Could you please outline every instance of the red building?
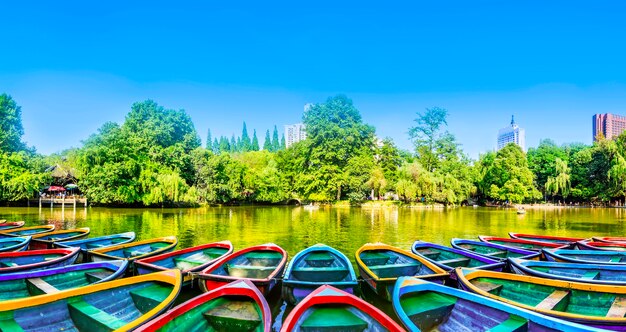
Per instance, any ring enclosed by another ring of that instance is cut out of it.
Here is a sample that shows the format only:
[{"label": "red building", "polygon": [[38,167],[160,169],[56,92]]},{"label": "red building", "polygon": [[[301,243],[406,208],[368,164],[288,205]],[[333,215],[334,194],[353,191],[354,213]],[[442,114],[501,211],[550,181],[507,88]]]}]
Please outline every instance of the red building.
[{"label": "red building", "polygon": [[611,139],[616,137],[626,130],[626,116],[619,115],[606,113],[607,114],[595,114],[592,119],[593,119],[593,140],[596,141],[598,134],[602,133],[605,138]]}]

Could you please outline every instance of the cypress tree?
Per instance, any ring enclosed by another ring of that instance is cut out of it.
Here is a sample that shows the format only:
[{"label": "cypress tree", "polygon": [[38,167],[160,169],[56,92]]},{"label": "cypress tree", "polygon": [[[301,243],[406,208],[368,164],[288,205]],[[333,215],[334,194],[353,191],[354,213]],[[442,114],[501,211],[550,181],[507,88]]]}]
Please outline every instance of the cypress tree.
[{"label": "cypress tree", "polygon": [[258,139],[256,134],[256,130],[253,131],[253,136],[251,146],[251,151],[259,151],[259,144]]},{"label": "cypress tree", "polygon": [[212,145],[213,143],[211,133],[210,127],[207,132],[206,147],[206,149],[211,150],[212,150]]},{"label": "cypress tree", "polygon": [[273,132],[272,143],[273,151],[277,151],[280,150],[280,146],[278,133],[276,125],[275,124]]},{"label": "cypress tree", "polygon": [[280,150],[285,150],[286,148],[286,143],[284,134],[283,133],[281,140],[280,146]]},{"label": "cypress tree", "polygon": [[213,145],[212,150],[214,154],[219,154],[220,152],[220,144],[217,138],[215,138],[213,142]]},{"label": "cypress tree", "polygon": [[230,146],[230,152],[232,152],[233,153],[238,151],[238,143],[235,138],[234,133],[231,137]]},{"label": "cypress tree", "polygon": [[252,150],[251,149],[251,142],[250,138],[248,134],[247,127],[245,122],[243,122],[243,126],[241,138],[241,145],[240,152],[244,152]]},{"label": "cypress tree", "polygon": [[270,133],[267,129],[264,141],[263,150],[274,152],[270,137]]}]

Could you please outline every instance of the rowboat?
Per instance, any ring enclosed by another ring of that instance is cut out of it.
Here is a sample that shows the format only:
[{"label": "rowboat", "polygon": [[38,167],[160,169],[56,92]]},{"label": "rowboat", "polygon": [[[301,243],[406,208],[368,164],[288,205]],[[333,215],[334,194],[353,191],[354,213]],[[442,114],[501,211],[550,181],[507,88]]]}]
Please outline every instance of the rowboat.
[{"label": "rowboat", "polygon": [[183,277],[183,283],[189,283],[192,277],[190,273],[203,270],[214,263],[219,259],[233,252],[233,244],[229,241],[222,241],[184,249],[140,259],[134,262],[138,274],[144,274],[174,268],[181,270]]},{"label": "rowboat", "polygon": [[90,251],[90,254],[92,261],[102,261],[123,259],[131,262],[131,263],[138,259],[144,258],[168,252],[174,249],[178,242],[177,238],[173,235],[168,237],[157,238],[128,243],[97,249]]},{"label": "rowboat", "polygon": [[387,331],[394,332],[405,331],[400,325],[381,311],[369,303],[350,294],[325,284],[311,293],[291,311],[281,327],[281,332],[328,331]]},{"label": "rowboat", "polygon": [[587,264],[598,264],[621,265],[626,265],[626,252],[622,251],[587,250],[570,250],[563,249],[559,250],[542,250],[542,254],[545,259],[549,261],[578,263]]},{"label": "rowboat", "polygon": [[459,268],[456,270],[460,287],[465,290],[526,309],[550,316],[599,328],[614,330],[626,330],[626,287],[607,285],[593,285],[512,274],[481,270]]},{"label": "rowboat", "polygon": [[7,220],[3,220],[1,221],[0,222],[0,231],[23,227],[25,223],[24,221],[8,222],[5,221]]},{"label": "rowboat", "polygon": [[91,261],[90,253],[92,250],[106,248],[117,245],[128,243],[134,241],[136,236],[134,232],[125,232],[127,233],[122,233],[98,237],[92,238],[68,241],[54,242],[53,246],[58,248],[79,247],[81,250],[77,261],[82,262]]},{"label": "rowboat", "polygon": [[508,258],[517,258],[521,257],[525,259],[536,259],[541,255],[538,252],[529,250],[505,246],[497,244],[466,239],[452,238],[451,243],[452,247],[457,249],[470,251],[477,254],[495,259],[504,260]]},{"label": "rowboat", "polygon": [[504,238],[489,236],[484,236],[480,235],[479,238],[481,242],[491,243],[511,247],[515,248],[519,248],[529,250],[539,251],[544,248],[566,248],[572,245],[566,245],[554,243],[537,241],[526,240],[522,239],[516,239]]},{"label": "rowboat", "polygon": [[447,272],[429,260],[421,256],[416,255],[409,251],[404,250],[388,245],[380,243],[373,244],[369,243],[358,249],[355,256],[360,275],[365,282],[373,291],[386,300],[391,301],[391,297],[393,289],[398,277],[405,276],[411,276],[439,283],[443,283],[450,276]]},{"label": "rowboat", "polygon": [[354,294],[358,284],[355,272],[349,260],[344,254],[333,248],[322,244],[316,244],[297,253],[288,265],[283,279],[282,292],[282,296],[290,303],[294,305],[299,302],[320,286],[327,284],[351,294]]},{"label": "rowboat", "polygon": [[505,263],[497,259],[484,256],[470,251],[457,249],[418,240],[413,243],[411,250],[413,253],[430,261],[446,271],[450,271],[457,267],[469,267],[483,269],[502,271],[505,265]]},{"label": "rowboat", "polygon": [[55,231],[55,225],[39,225],[41,226],[36,226],[16,228],[0,231],[0,235],[7,236],[29,236]]},{"label": "rowboat", "polygon": [[31,298],[6,301],[0,307],[0,328],[4,331],[21,331],[25,330],[50,331],[129,331],[139,326],[167,309],[173,302],[180,291],[182,279],[179,270],[170,270],[162,272],[122,279],[81,287],[52,294],[47,294]]},{"label": "rowboat", "polygon": [[509,236],[513,239],[518,239],[534,241],[555,243],[565,245],[585,240],[585,238],[566,237],[543,235],[538,235],[528,234],[509,232]]},{"label": "rowboat", "polygon": [[24,237],[14,237],[0,238],[0,252],[7,252],[22,251],[26,250],[31,240],[31,236],[26,236]]},{"label": "rowboat", "polygon": [[409,331],[459,331],[463,332],[484,331],[526,331],[530,332],[565,331],[601,331],[597,329],[553,318],[549,318],[539,314],[481,296],[456,289],[408,277],[403,277],[398,279],[393,295],[393,308],[400,320]]},{"label": "rowboat", "polygon": [[567,263],[543,261],[530,261],[519,259],[509,259],[512,272],[523,275],[527,275],[545,278],[556,279],[577,282],[622,286],[626,286],[626,265],[585,264],[577,263]]},{"label": "rowboat", "polygon": [[47,249],[52,248],[54,243],[58,241],[71,240],[81,238],[86,236],[91,232],[88,227],[75,229],[54,231],[41,234],[33,235],[29,248],[32,249]]},{"label": "rowboat", "polygon": [[199,283],[201,289],[206,292],[229,283],[236,280],[249,279],[264,295],[268,295],[277,283],[279,278],[282,276],[287,260],[287,252],[280,247],[272,243],[251,247],[235,252],[220,259],[197,275],[200,278]]},{"label": "rowboat", "polygon": [[590,242],[580,241],[575,243],[579,250],[595,250],[616,251],[626,251],[626,243],[614,242],[598,242],[592,241]]},{"label": "rowboat", "polygon": [[21,271],[46,269],[70,265],[75,261],[79,250],[78,248],[69,248],[65,249],[56,249],[38,250],[14,252],[6,252],[0,253],[0,274],[17,272]]},{"label": "rowboat", "polygon": [[113,261],[72,265],[43,270],[4,274],[0,275],[0,301],[16,299],[54,293],[65,290],[113,280],[122,276],[129,262],[121,261]]},{"label": "rowboat", "polygon": [[267,302],[256,286],[248,280],[238,280],[193,298],[162,314],[136,330],[138,332],[157,331],[254,331],[258,332],[271,331],[272,314]]},{"label": "rowboat", "polygon": [[626,237],[592,237],[592,240],[598,242],[626,242]]}]

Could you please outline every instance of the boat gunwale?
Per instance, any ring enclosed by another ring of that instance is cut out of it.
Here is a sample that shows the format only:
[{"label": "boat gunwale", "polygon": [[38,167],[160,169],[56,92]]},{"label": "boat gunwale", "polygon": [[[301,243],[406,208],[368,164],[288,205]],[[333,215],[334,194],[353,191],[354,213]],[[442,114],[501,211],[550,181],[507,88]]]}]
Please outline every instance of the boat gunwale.
[{"label": "boat gunwale", "polygon": [[[295,255],[288,264],[283,277],[283,285],[296,286],[300,285],[307,286],[312,286],[324,284],[343,286],[358,285],[358,280],[356,276],[356,273],[350,261],[345,254],[334,248],[324,244],[316,244],[316,245],[308,247],[302,250]],[[290,279],[292,269],[294,264],[304,256],[313,252],[330,252],[340,257],[345,262],[349,272],[350,280],[338,281],[324,282],[304,281],[296,279]]]},{"label": "boat gunwale", "polygon": [[[588,267],[590,270],[599,268],[591,264],[558,262],[548,261],[534,261],[517,258],[508,258],[510,265],[525,273],[522,275],[533,276],[543,278],[551,278],[566,281],[592,284],[603,285],[622,286],[626,286],[626,281],[598,280],[589,280],[553,274],[541,271],[535,270],[521,263],[526,262],[538,266],[553,264],[557,267],[568,268],[565,266],[557,266],[560,265],[577,265],[578,268],[583,268]],[[617,270],[622,272],[626,272],[626,266],[614,265],[603,265],[601,269],[608,270]],[[515,270],[513,270],[513,273],[518,274]]]},{"label": "boat gunwale", "polygon": [[626,262],[595,261],[591,260],[585,260],[574,258],[570,258],[559,253],[557,251],[567,250],[573,253],[583,254],[598,255],[618,255],[626,257],[626,251],[593,250],[584,250],[562,249],[552,250],[542,249],[542,256],[550,257],[549,261],[564,262],[576,263],[585,264],[598,264],[605,265],[622,266],[626,266]]},{"label": "boat gunwale", "polygon": [[[507,234],[511,237],[509,238],[515,239],[528,240],[528,238],[546,239],[552,239],[562,241],[566,241],[572,243],[591,239],[589,238],[585,238],[565,237],[561,236],[541,235],[530,234],[522,233],[510,232]],[[540,240],[536,240],[542,242],[544,242]],[[530,241],[535,241],[531,239]]]},{"label": "boat gunwale", "polygon": [[211,260],[201,265],[180,271],[184,275],[191,272],[195,272],[206,269],[208,267],[214,264],[221,258],[234,252],[234,247],[230,240],[224,240],[187,248],[164,253],[152,256],[141,258],[134,261],[136,270],[140,266],[155,270],[166,270],[168,269],[152,263],[156,261],[191,252],[212,248],[222,248],[227,249],[227,252],[219,257]]},{"label": "boat gunwale", "polygon": [[21,220],[17,221],[11,221],[11,222],[4,220],[0,220],[0,227],[4,225],[9,225],[12,227],[1,229],[2,231],[15,229],[16,228],[20,228],[24,226],[25,225],[25,221]]},{"label": "boat gunwale", "polygon": [[[551,248],[552,249],[564,249],[571,248],[573,244],[559,244],[547,242],[519,239],[505,238],[493,236],[479,235],[478,238],[483,242],[490,243],[490,241],[497,241],[506,242],[527,244],[531,244],[538,245]],[[540,251],[544,248],[539,248],[535,249],[531,248],[522,248],[526,250],[536,251]]]},{"label": "boat gunwale", "polygon": [[[134,261],[139,259],[162,253],[165,251],[175,248],[178,243],[178,240],[176,236],[170,236],[166,237],[162,237],[143,240],[141,241],[129,242],[113,246],[102,248],[97,249],[89,251],[92,256],[92,261],[94,256],[96,256],[112,260],[117,260],[121,259],[130,260]],[[108,252],[135,246],[148,244],[156,242],[164,242],[169,243],[169,245],[147,253],[139,256],[126,258],[107,254],[106,252]]]},{"label": "boat gunwale", "polygon": [[[580,250],[587,250],[608,251],[626,251],[626,243],[614,242],[592,241],[577,241],[576,244]],[[604,247],[615,247],[622,248],[625,250],[615,250],[608,248]]]},{"label": "boat gunwale", "polygon": [[15,245],[9,247],[1,248],[0,253],[9,252],[14,252],[25,251],[28,247],[32,238],[31,236],[19,236],[17,237],[9,237],[1,239],[0,238],[0,242],[5,242],[14,241],[17,239],[22,239],[22,241]]},{"label": "boat gunwale", "polygon": [[522,259],[532,260],[541,257],[541,253],[536,251],[515,247],[511,247],[494,243],[480,241],[469,239],[457,238],[453,238],[450,240],[451,246],[457,249],[467,251],[494,259],[506,260],[508,257],[503,258],[499,258],[475,252],[464,248],[459,245],[464,243],[504,250],[524,255],[518,258],[524,258]]},{"label": "boat gunwale", "polygon": [[[47,224],[43,225],[42,225],[23,227],[15,228],[3,230],[0,230],[0,235],[15,237],[30,236],[47,233],[55,231],[56,227],[55,225]],[[46,229],[43,231],[25,235],[19,234],[11,234],[11,233],[24,231],[29,230],[33,230],[36,229]]]},{"label": "boat gunwale", "polygon": [[[454,268],[430,259],[423,255],[417,252],[415,246],[418,245],[424,245],[427,247],[431,247],[442,250],[460,254],[467,257],[471,259],[475,259],[487,264],[475,267],[475,268],[480,269],[491,269],[504,268],[506,264],[503,260],[483,256],[470,251],[462,250],[420,240],[416,240],[411,247],[411,252],[428,260],[432,262],[438,266],[449,271],[453,271]],[[458,251],[462,251],[462,253],[458,253]],[[468,253],[469,257],[465,255]]]},{"label": "boat gunwale", "polygon": [[66,260],[75,259],[80,251],[79,248],[73,247],[72,248],[56,249],[46,249],[34,250],[11,252],[6,252],[0,253],[0,257],[15,257],[30,256],[61,253],[64,255],[47,261],[43,261],[30,264],[13,266],[13,267],[0,268],[0,274],[16,272],[40,268],[60,263]]},{"label": "boat gunwale", "polygon": [[[224,256],[214,263],[197,274],[195,276],[201,279],[206,280],[224,281],[228,280],[232,281],[246,279],[251,281],[256,284],[265,284],[271,282],[272,279],[276,278],[277,274],[282,272],[286,265],[288,254],[283,248],[273,243],[264,244],[248,247],[234,252],[229,255]],[[270,251],[279,252],[282,256],[281,260],[271,273],[265,278],[249,278],[235,277],[228,275],[219,275],[210,273],[231,259],[238,257],[252,251]]]},{"label": "boat gunwale", "polygon": [[[116,238],[120,237],[123,238],[127,238],[128,240],[124,242],[116,244],[114,245],[118,245],[130,243],[134,241],[136,237],[135,232],[127,232],[108,235],[91,238],[74,240],[67,240],[54,242],[53,245],[56,247],[66,248],[73,247],[77,244],[87,243],[91,241],[108,239],[111,238]],[[105,248],[83,249],[81,248],[82,251],[86,251],[90,252],[94,250],[101,249]]]}]

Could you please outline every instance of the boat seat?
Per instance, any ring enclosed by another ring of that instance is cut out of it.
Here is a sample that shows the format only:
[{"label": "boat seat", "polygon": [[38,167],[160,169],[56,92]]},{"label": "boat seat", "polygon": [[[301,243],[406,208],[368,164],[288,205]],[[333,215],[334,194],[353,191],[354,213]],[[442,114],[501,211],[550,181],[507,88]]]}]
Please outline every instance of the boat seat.
[{"label": "boat seat", "polygon": [[228,250],[224,248],[209,248],[202,251],[203,254],[211,258],[212,259],[214,259],[223,255],[228,252]]},{"label": "boat seat", "polygon": [[406,314],[413,322],[417,324],[422,331],[428,331],[435,330],[438,325],[446,321],[448,317],[452,312],[455,305],[458,300],[457,298],[444,294],[433,292],[423,292],[419,296],[403,298],[401,302]]},{"label": "boat seat", "polygon": [[0,267],[15,267],[19,265],[13,262],[0,262]]},{"label": "boat seat", "polygon": [[158,285],[150,285],[152,286],[144,287],[139,289],[135,289],[129,292],[138,310],[145,313],[161,304],[171,293],[171,289],[169,288]]},{"label": "boat seat", "polygon": [[0,320],[0,331],[7,332],[24,332],[23,328],[12,319],[12,317],[6,317],[9,319],[4,320]]},{"label": "boat seat", "polygon": [[124,249],[123,252],[125,257],[127,258],[131,258],[147,254],[149,251],[144,250],[140,250]]},{"label": "boat seat", "polygon": [[105,244],[92,243],[88,243],[85,245],[87,249],[96,249],[101,248],[105,246]]},{"label": "boat seat", "polygon": [[610,262],[617,263],[622,261],[622,257],[621,256],[617,256],[615,257],[610,257],[612,258],[608,261]]},{"label": "boat seat", "polygon": [[183,258],[175,257],[177,258],[173,258],[174,264],[175,262],[175,267],[182,270],[186,270],[194,268],[203,264],[207,262],[197,261]]},{"label": "boat seat", "polygon": [[497,251],[489,253],[488,253],[485,255],[498,257],[501,256],[505,256],[506,258],[507,252],[508,251]]},{"label": "boat seat", "polygon": [[58,258],[60,256],[44,256],[44,259],[42,260],[46,261],[50,261]]},{"label": "boat seat", "polygon": [[40,278],[28,278],[26,280],[27,286],[29,290],[33,295],[50,294],[59,292],[60,290],[55,287],[47,282]]},{"label": "boat seat", "polygon": [[476,246],[468,244],[462,244],[458,246],[460,247],[467,250],[474,251],[476,250]]},{"label": "boat seat", "polygon": [[495,283],[490,282],[478,281],[471,281],[472,284],[480,289],[489,293],[493,293],[498,294],[501,289],[502,289],[503,285]]},{"label": "boat seat", "polygon": [[121,320],[94,306],[81,299],[68,303],[69,312],[72,320],[79,330],[90,331],[112,331],[120,328],[127,324],[125,321]]},{"label": "boat seat", "polygon": [[232,265],[226,264],[224,267],[230,276],[234,276],[242,278],[248,278],[263,279],[268,277],[276,268],[275,266],[264,266],[242,265]]},{"label": "boat seat", "polygon": [[260,325],[262,321],[256,306],[252,301],[236,301],[232,300],[213,308],[203,313],[203,316],[212,327],[217,331],[253,331]]},{"label": "boat seat", "polygon": [[151,244],[150,247],[152,251],[156,251],[164,248],[168,246],[170,244],[162,243],[154,243],[156,244]]},{"label": "boat seat", "polygon": [[606,316],[608,318],[623,318],[626,313],[626,297],[624,296],[617,295],[614,300]]},{"label": "boat seat", "polygon": [[364,264],[368,266],[377,265],[383,265],[387,263],[392,264],[397,260],[398,256],[393,256],[387,253],[383,252],[364,252],[359,255]]},{"label": "boat seat", "polygon": [[462,257],[460,258],[439,261],[437,262],[451,267],[464,267],[468,266],[470,262],[470,258]]},{"label": "boat seat", "polygon": [[593,280],[597,278],[600,272],[599,271],[595,271],[591,270],[584,273],[581,277],[582,279]]},{"label": "boat seat", "polygon": [[351,312],[345,307],[327,307],[317,309],[310,314],[300,325],[300,331],[306,332],[329,331],[361,332],[366,330],[369,325],[368,323]]},{"label": "boat seat", "polygon": [[561,305],[566,304],[566,301],[570,294],[570,291],[562,290],[557,289],[535,306],[536,309],[545,310],[557,310],[557,306]]},{"label": "boat seat", "polygon": [[327,252],[314,252],[309,254],[308,254],[304,260],[309,266],[314,267],[328,267],[332,265],[332,264],[335,260],[334,256]]},{"label": "boat seat", "polygon": [[435,251],[428,249],[421,249],[423,250],[418,249],[417,252],[422,255],[428,258],[433,259],[437,259],[441,253],[437,251]]},{"label": "boat seat", "polygon": [[105,271],[98,271],[96,272],[89,272],[85,273],[85,276],[90,283],[95,283],[107,278],[111,276],[112,274],[111,272]]},{"label": "boat seat", "polygon": [[282,254],[278,252],[250,252],[244,255],[252,265],[259,266],[277,266],[283,258]]},{"label": "boat seat", "polygon": [[518,316],[514,315],[510,315],[508,319],[502,322],[498,325],[487,331],[491,332],[524,332],[528,331],[528,320]]}]

